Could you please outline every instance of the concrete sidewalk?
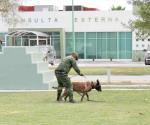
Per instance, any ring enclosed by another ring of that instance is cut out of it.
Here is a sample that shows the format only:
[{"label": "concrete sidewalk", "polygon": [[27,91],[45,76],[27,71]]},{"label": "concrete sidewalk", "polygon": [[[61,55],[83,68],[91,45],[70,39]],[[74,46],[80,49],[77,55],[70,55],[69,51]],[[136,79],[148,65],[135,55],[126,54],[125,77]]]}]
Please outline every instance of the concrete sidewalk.
[{"label": "concrete sidewalk", "polygon": [[[95,80],[99,79],[101,83],[103,88],[106,89],[130,89],[128,88],[133,89],[150,89],[150,75],[116,75],[111,75],[110,67],[121,67],[141,68],[150,67],[150,65],[147,65],[145,66],[144,62],[140,62],[124,61],[90,61],[89,60],[85,61],[80,61],[80,60],[76,63],[78,63],[79,67],[99,67],[106,68],[107,72],[107,74],[105,75],[86,75],[86,77],[82,77],[77,75],[75,76],[70,76],[72,81],[97,81]],[[59,61],[58,61],[54,67],[56,67],[59,63]]]},{"label": "concrete sidewalk", "polygon": [[[144,62],[140,62],[124,61],[110,61],[112,62],[108,61],[80,61],[80,60],[76,63],[78,63],[79,67],[99,67],[106,68],[107,72],[107,74],[105,75],[89,75],[88,74],[87,79],[92,80],[100,79],[102,82],[110,84],[108,83],[127,83],[131,84],[138,83],[150,84],[150,75],[132,75],[134,76],[128,75],[112,75],[111,72],[110,68],[113,67],[124,67],[141,68],[150,67],[150,65],[147,65],[145,66]],[[60,60],[57,60],[56,66],[55,64],[54,67],[55,67],[59,64]],[[75,79],[80,79],[81,81],[81,77],[75,76],[74,80]]]},{"label": "concrete sidewalk", "polygon": [[[77,65],[78,63],[79,67],[150,67],[150,65],[146,65],[145,66],[144,61],[143,62],[139,62],[127,61],[107,61],[99,60],[95,61],[89,60],[79,60],[78,62],[77,60]],[[56,67],[60,62],[60,60],[56,60],[55,63],[54,67]],[[51,66],[50,64],[49,66]]]},{"label": "concrete sidewalk", "polygon": [[71,76],[71,80],[73,80],[78,81],[76,80],[85,81],[96,81],[98,79],[100,80],[102,84],[119,84],[124,85],[122,84],[127,85],[139,84],[150,85],[150,75],[135,76],[121,75],[111,75],[109,79],[107,75],[93,75],[95,76],[89,75],[84,76],[86,77],[76,76]]}]

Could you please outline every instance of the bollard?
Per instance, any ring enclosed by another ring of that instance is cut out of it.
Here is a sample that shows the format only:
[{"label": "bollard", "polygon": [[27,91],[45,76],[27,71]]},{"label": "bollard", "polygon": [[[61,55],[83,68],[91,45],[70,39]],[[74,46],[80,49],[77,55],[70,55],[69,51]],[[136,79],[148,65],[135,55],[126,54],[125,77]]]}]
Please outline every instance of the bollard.
[{"label": "bollard", "polygon": [[107,70],[107,83],[110,84],[111,82],[111,68],[108,67]]}]

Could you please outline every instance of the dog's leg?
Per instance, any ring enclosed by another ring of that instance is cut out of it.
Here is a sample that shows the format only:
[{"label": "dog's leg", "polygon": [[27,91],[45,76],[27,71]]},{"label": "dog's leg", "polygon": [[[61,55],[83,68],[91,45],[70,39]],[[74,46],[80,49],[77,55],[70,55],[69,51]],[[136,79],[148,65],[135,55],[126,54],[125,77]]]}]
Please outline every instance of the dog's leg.
[{"label": "dog's leg", "polygon": [[84,95],[79,92],[77,92],[80,96]]},{"label": "dog's leg", "polygon": [[84,92],[81,98],[81,101],[83,101],[83,99],[85,95],[85,94]]},{"label": "dog's leg", "polygon": [[86,93],[87,99],[87,101],[89,101],[89,97],[88,93]]}]

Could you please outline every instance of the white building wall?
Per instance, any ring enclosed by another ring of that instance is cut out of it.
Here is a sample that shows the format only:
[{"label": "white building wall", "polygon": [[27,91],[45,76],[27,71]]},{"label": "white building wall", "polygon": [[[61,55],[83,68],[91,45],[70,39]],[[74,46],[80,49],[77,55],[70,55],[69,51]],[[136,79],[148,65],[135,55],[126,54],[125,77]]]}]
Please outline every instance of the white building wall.
[{"label": "white building wall", "polygon": [[[128,19],[132,19],[132,12],[130,11],[75,11],[74,14],[74,25],[75,29],[73,29],[77,32],[103,32],[108,31],[112,32],[121,31],[130,31],[130,30],[124,27],[121,23],[126,23],[130,20]],[[64,28],[65,31],[68,32],[72,31],[72,12],[70,11],[56,11],[52,12],[48,11],[40,11],[36,12],[20,12],[19,14],[22,19],[20,24],[17,25],[16,28]],[[6,30],[9,28],[5,26],[0,30]],[[0,25],[3,25],[2,22]]]},{"label": "white building wall", "polygon": [[[132,11],[74,11],[74,31],[77,32],[127,32],[131,30],[127,28],[122,24],[127,24],[129,20],[133,20],[133,16]],[[72,12],[70,11],[37,11],[32,12],[18,12],[21,18],[19,18],[20,21],[15,28],[33,28],[34,31],[34,28],[63,28],[65,32],[71,32],[72,30]],[[133,32],[132,44],[133,50],[142,50],[147,48],[150,43],[147,39],[143,41],[138,41],[137,43],[135,33]],[[6,25],[4,20],[1,17],[0,19],[0,32],[7,32],[8,30],[8,28],[13,28],[13,27]]]},{"label": "white building wall", "polygon": [[[5,22],[3,18],[1,17],[0,18],[0,33],[3,32],[8,32],[8,25],[5,23],[3,22]],[[1,15],[1,12],[0,14]]]},{"label": "white building wall", "polygon": [[140,39],[136,37],[136,31],[134,31],[133,33],[132,44],[133,42],[132,50],[141,50],[148,49],[149,46],[150,48],[150,37],[144,39]]}]

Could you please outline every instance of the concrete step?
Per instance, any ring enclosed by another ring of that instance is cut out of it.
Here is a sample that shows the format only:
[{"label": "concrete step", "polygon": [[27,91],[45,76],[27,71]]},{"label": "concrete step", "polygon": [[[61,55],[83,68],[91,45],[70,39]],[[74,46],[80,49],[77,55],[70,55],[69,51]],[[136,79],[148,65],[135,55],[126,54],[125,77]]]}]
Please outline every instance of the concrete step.
[{"label": "concrete step", "polygon": [[49,88],[49,89],[53,89],[53,87],[58,86],[57,79],[55,78],[50,81],[47,81],[46,84],[48,84]]},{"label": "concrete step", "polygon": [[39,47],[25,47],[26,51],[27,54],[38,53],[40,53],[40,51]]},{"label": "concrete step", "polygon": [[42,74],[37,73],[37,68],[36,64],[32,64],[30,55],[26,54],[25,48],[23,47],[8,47],[4,48],[4,54],[0,54],[0,89],[3,90],[46,90],[48,89],[48,85],[43,83],[43,79]]},{"label": "concrete step", "polygon": [[34,53],[30,54],[31,56],[32,63],[35,63],[44,62],[43,59],[45,55],[46,54],[40,53]]},{"label": "concrete step", "polygon": [[57,84],[57,83],[54,72],[53,70],[49,70],[48,63],[43,61],[44,55],[45,57],[45,53],[47,50],[47,48],[43,46],[44,47],[38,46],[36,47],[26,47],[26,53],[31,56],[32,63],[37,65],[37,72],[41,74],[42,74],[43,82],[44,84],[48,84],[50,90],[52,87],[52,86]]},{"label": "concrete step", "polygon": [[46,53],[47,49],[47,47],[43,46],[33,46],[35,47],[32,46],[30,47],[25,47],[26,51],[27,54],[38,53]]},{"label": "concrete step", "polygon": [[41,73],[43,74],[43,82],[45,83],[49,83],[49,82],[54,80],[55,78],[54,71],[47,71],[49,72],[45,72]]},{"label": "concrete step", "polygon": [[48,71],[50,71],[47,63],[43,62],[35,64],[37,65],[37,69],[38,73],[50,72]]}]

